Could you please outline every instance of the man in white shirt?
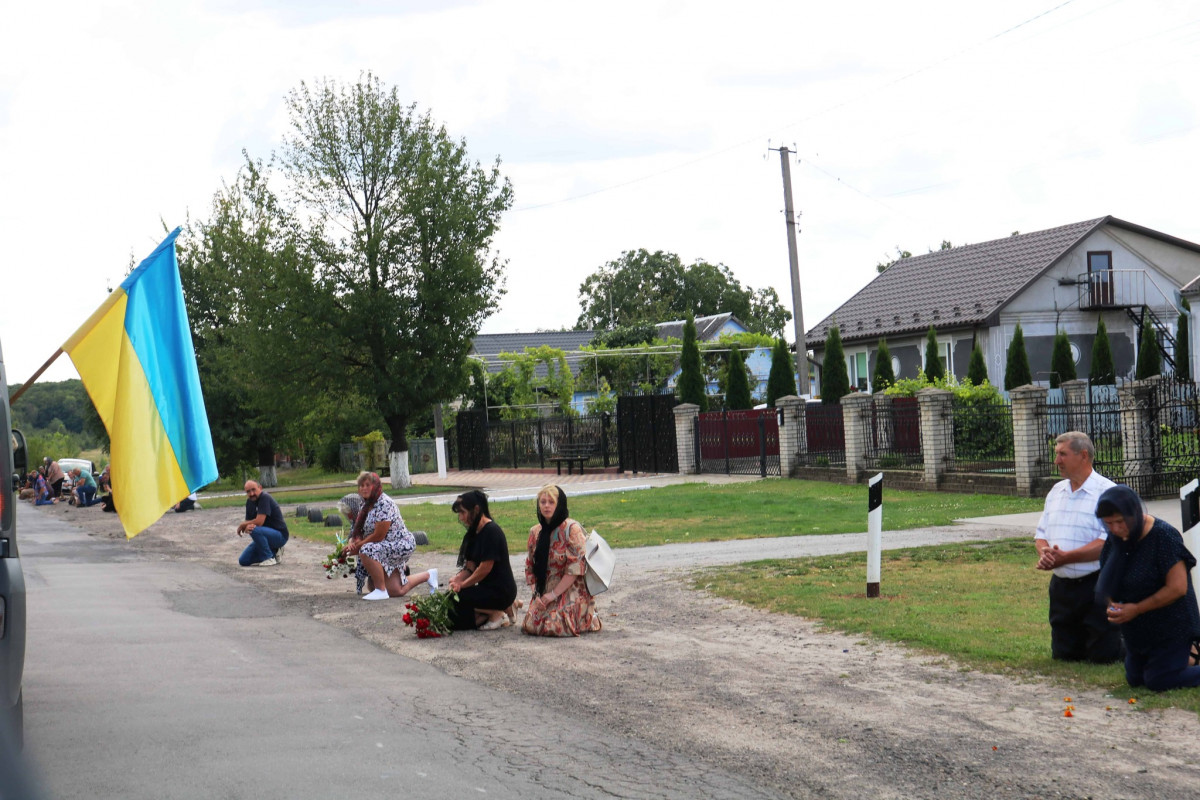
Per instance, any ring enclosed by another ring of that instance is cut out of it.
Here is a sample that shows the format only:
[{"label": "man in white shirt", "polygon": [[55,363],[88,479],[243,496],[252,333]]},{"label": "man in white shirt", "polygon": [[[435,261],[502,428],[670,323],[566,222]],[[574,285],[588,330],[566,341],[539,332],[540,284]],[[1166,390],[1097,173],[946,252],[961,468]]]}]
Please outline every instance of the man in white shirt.
[{"label": "man in white shirt", "polygon": [[1124,656],[1119,629],[1107,621],[1104,604],[1096,602],[1095,587],[1099,572],[1099,555],[1108,534],[1103,522],[1094,515],[1099,496],[1114,483],[1093,470],[1094,445],[1085,433],[1072,431],[1056,437],[1055,462],[1063,479],[1049,491],[1035,537],[1038,558],[1037,569],[1054,571],[1049,586],[1049,619],[1052,636],[1052,654],[1054,659],[1108,663]]}]

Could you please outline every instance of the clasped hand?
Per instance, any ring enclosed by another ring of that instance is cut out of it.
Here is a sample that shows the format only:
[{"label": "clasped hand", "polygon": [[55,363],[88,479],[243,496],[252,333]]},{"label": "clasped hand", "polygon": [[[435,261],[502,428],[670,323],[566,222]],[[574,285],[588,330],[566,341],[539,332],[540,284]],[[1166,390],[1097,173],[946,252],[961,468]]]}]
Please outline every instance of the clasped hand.
[{"label": "clasped hand", "polygon": [[1037,563],[1037,569],[1042,570],[1052,570],[1066,563],[1065,558],[1065,554],[1056,544],[1045,549],[1041,554]]},{"label": "clasped hand", "polygon": [[1114,624],[1125,624],[1138,616],[1140,612],[1137,607],[1136,603],[1123,604],[1119,603],[1110,603],[1107,609],[1107,617],[1110,622]]}]

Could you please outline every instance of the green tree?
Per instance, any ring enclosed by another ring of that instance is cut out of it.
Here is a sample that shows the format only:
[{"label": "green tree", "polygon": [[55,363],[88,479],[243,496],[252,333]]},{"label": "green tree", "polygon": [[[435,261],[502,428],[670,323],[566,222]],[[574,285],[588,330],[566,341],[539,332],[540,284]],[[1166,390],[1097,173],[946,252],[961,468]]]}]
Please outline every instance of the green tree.
[{"label": "green tree", "polygon": [[753,404],[750,391],[748,370],[739,348],[733,347],[729,352],[722,382],[725,395],[725,409],[730,410],[743,410],[752,408]]},{"label": "green tree", "polygon": [[925,352],[925,376],[932,382],[944,379],[946,375],[946,366],[942,364],[936,329],[931,325],[927,333]]},{"label": "green tree", "polygon": [[757,290],[741,284],[729,267],[700,260],[685,266],[679,256],[668,252],[639,249],[623,252],[619,258],[607,263],[588,276],[580,286],[579,294],[582,311],[576,324],[577,329],[609,329],[641,323],[656,323],[685,318],[689,313],[700,316],[731,312],[752,331],[777,336],[791,319],[791,314],[782,306],[774,289],[769,287]]},{"label": "green tree", "polygon": [[794,365],[789,346],[783,338],[778,338],[772,352],[772,362],[767,384],[766,404],[770,407],[774,407],[776,400],[781,397],[797,395],[797,388]]},{"label": "green tree", "polygon": [[823,364],[821,372],[821,401],[826,404],[837,404],[843,396],[849,393],[850,389],[849,379],[839,328],[835,325],[830,328],[825,342]]},{"label": "green tree", "polygon": [[1137,380],[1143,380],[1161,374],[1161,363],[1159,347],[1156,338],[1155,332],[1148,316],[1143,321],[1141,332],[1135,378]]},{"label": "green tree", "polygon": [[1098,317],[1097,331],[1094,340],[1089,375],[1090,382],[1097,385],[1112,385],[1115,381],[1115,370],[1110,342],[1103,316]]},{"label": "green tree", "polygon": [[[1180,312],[1177,322],[1175,363],[1176,367],[1176,376],[1182,380],[1191,380],[1190,350],[1189,341],[1190,334],[1189,327],[1189,313]],[[1190,312],[1190,304],[1186,298],[1181,298],[1181,304],[1184,312]]]},{"label": "green tree", "polygon": [[976,340],[973,346],[968,369],[968,379],[972,385],[979,386],[988,380],[988,374],[984,357],[981,348]]},{"label": "green tree", "polygon": [[1018,321],[1015,328],[1014,335],[1007,352],[1005,379],[1005,390],[1010,391],[1015,388],[1033,383],[1026,350],[1024,344],[1023,332]]},{"label": "green tree", "polygon": [[878,342],[875,367],[872,377],[872,385],[875,392],[884,391],[895,383],[896,379],[891,362],[892,358],[886,340],[881,338]]},{"label": "green tree", "polygon": [[1059,329],[1055,337],[1051,357],[1051,365],[1050,384],[1051,388],[1057,388],[1063,381],[1075,380],[1077,376],[1073,357],[1071,351],[1069,338],[1065,330]]},{"label": "green tree", "polygon": [[396,88],[387,89],[369,72],[351,86],[325,80],[313,86],[303,83],[286,97],[292,131],[284,139],[283,167],[303,223],[304,238],[314,263],[312,285],[297,299],[306,305],[313,322],[304,332],[308,352],[322,363],[332,385],[371,397],[389,429],[393,487],[408,486],[407,425],[410,417],[451,398],[461,389],[462,365],[474,336],[502,293],[503,263],[490,253],[502,213],[512,205],[512,187],[499,171],[499,159],[489,169],[468,157],[465,140],[455,139],[429,115],[401,102]]},{"label": "green tree", "polygon": [[696,329],[693,317],[689,314],[686,319],[683,331],[683,340],[680,361],[680,374],[677,385],[680,401],[684,403],[692,403],[697,405],[701,411],[708,411],[708,405],[705,382],[702,372],[699,350],[696,339]]}]

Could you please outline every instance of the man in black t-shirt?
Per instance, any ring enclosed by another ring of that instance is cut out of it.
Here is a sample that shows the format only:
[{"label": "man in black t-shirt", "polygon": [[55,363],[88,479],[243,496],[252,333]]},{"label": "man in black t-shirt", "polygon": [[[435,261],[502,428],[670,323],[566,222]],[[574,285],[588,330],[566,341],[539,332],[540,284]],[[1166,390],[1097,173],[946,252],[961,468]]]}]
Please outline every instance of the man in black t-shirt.
[{"label": "man in black t-shirt", "polygon": [[239,562],[243,567],[258,566],[273,566],[279,563],[281,552],[289,537],[289,533],[280,506],[269,494],[263,491],[261,485],[254,481],[247,481],[244,487],[247,497],[245,521],[237,527],[238,536],[249,535],[252,541],[239,557]]}]

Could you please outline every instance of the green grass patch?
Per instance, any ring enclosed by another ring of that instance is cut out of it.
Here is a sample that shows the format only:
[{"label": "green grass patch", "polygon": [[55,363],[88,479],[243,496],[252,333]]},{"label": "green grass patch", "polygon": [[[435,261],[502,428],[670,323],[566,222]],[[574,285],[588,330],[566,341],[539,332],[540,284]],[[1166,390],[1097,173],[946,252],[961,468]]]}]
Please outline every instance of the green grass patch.
[{"label": "green grass patch", "polygon": [[[318,466],[296,468],[276,469],[276,475],[279,487],[318,485],[356,480],[358,473],[346,473],[326,470]],[[231,475],[208,485],[204,490],[209,493],[216,493],[232,491],[241,491],[246,480],[259,480],[259,474],[257,469],[242,475]]]},{"label": "green grass patch", "polygon": [[1058,662],[1051,659],[1047,593],[1048,575],[1035,569],[1036,557],[1032,537],[986,543],[956,544],[883,552],[880,599],[865,598],[866,553],[788,560],[771,560],[699,571],[693,586],[761,609],[811,618],[840,631],[868,635],[930,653],[946,655],[967,666],[989,672],[1042,676],[1069,685],[1100,689],[1113,693],[1115,707],[1136,695],[1140,708],[1181,707],[1200,714],[1200,691],[1187,689],[1155,694],[1142,688],[1133,691],[1125,682],[1123,667]]},{"label": "green grass patch", "polygon": [[[266,490],[283,506],[328,504],[330,508],[336,508],[336,501],[345,495],[355,491],[353,485],[335,488],[298,491],[282,491],[276,488]],[[413,486],[405,489],[387,489],[387,494],[396,497],[408,495],[428,495],[448,493],[458,493],[466,490],[461,487],[444,487]],[[203,508],[243,507],[247,499],[244,494],[225,497],[202,497]]]}]

